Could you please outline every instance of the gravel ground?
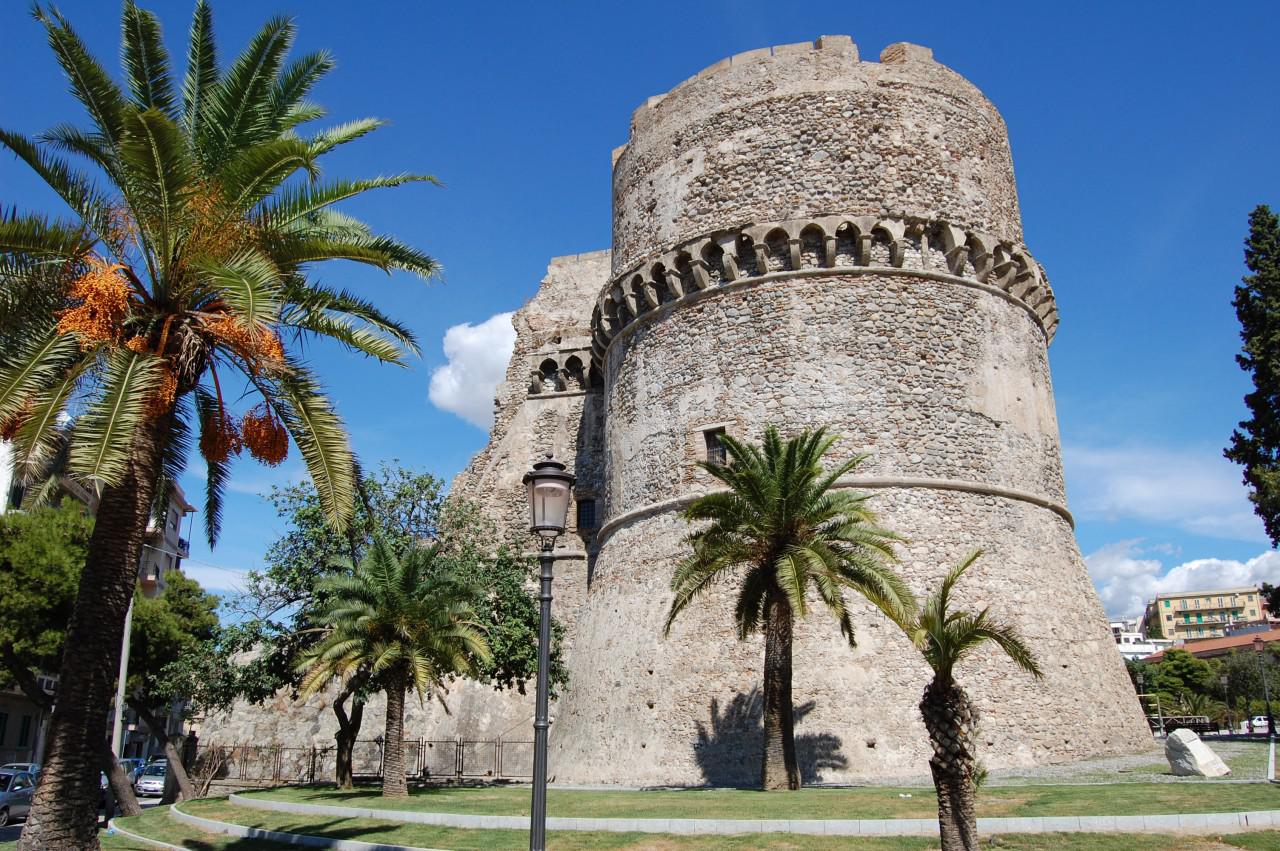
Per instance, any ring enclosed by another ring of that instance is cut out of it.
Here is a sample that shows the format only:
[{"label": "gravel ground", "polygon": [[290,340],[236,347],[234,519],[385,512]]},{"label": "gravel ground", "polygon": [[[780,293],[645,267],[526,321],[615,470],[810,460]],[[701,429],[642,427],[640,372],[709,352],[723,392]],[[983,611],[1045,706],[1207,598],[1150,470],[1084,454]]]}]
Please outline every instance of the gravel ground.
[{"label": "gravel ground", "polygon": [[1151,750],[1137,754],[1088,760],[1076,763],[1029,768],[992,771],[988,783],[993,786],[1008,785],[1072,783],[1141,782],[1203,783],[1210,782],[1255,782],[1267,779],[1268,743],[1257,741],[1218,741],[1210,737],[1204,742],[1225,761],[1232,771],[1228,777],[1212,779],[1174,776],[1170,773],[1162,744],[1154,742]]}]

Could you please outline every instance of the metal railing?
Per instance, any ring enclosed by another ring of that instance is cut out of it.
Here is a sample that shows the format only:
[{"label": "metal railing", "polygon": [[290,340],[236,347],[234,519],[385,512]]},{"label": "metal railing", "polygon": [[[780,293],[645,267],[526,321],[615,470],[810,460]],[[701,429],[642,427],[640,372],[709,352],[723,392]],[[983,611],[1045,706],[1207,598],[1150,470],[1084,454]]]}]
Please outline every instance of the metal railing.
[{"label": "metal railing", "polygon": [[[260,786],[306,784],[332,780],[336,773],[336,751],[334,746],[304,747],[246,743],[239,745],[202,744],[197,748],[195,774],[206,778],[212,772],[214,781],[237,782]],[[420,738],[404,740],[405,772],[409,779],[527,779],[532,777],[533,741],[485,740],[433,740]],[[380,739],[357,740],[352,754],[353,772],[357,777],[379,778],[383,775],[385,750]]]}]

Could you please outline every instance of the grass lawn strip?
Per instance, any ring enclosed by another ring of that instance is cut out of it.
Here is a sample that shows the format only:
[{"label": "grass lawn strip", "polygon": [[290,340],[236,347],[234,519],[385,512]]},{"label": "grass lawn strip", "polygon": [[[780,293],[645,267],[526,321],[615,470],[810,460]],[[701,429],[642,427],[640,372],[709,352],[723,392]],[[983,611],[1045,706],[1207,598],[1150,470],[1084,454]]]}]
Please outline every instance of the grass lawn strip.
[{"label": "grass lawn strip", "polygon": [[[243,839],[207,832],[178,822],[169,816],[169,806],[157,806],[146,810],[139,816],[116,819],[114,823],[134,834],[196,851],[246,851],[251,848],[255,851],[291,851],[299,846],[275,842],[255,841],[253,845],[246,845]],[[112,836],[102,833],[101,840],[104,851],[135,851],[157,851],[156,846],[146,845],[118,834]]]},{"label": "grass lawn strip", "polygon": [[[527,832],[511,830],[478,831],[394,823],[372,819],[299,816],[238,808],[219,798],[182,804],[184,811],[206,818],[269,830],[414,846],[476,851],[483,849],[519,851],[528,847]],[[924,851],[937,848],[937,840],[911,837],[872,838],[792,835],[684,836],[671,835],[575,832],[551,832],[548,844],[553,851],[588,851],[592,849],[645,849],[649,851],[711,851],[715,849],[792,849],[796,851]],[[1244,846],[1227,845],[1221,837],[1138,834],[1052,834],[1000,836],[996,847],[1018,851],[1220,851],[1243,846],[1255,851],[1280,849],[1280,832],[1242,834],[1255,845]],[[257,845],[236,845],[237,850],[257,849]]]},{"label": "grass lawn strip", "polygon": [[[549,790],[548,815],[585,818],[818,819],[899,819],[936,817],[936,800],[932,788],[866,787],[843,789],[808,789],[782,794],[746,790],[708,789],[637,791],[591,791]],[[1197,785],[1133,784],[996,787],[982,789],[977,812],[980,817],[1091,816],[1229,812],[1280,809],[1280,787],[1268,784]],[[529,816],[530,790],[526,787],[454,787],[414,789],[409,799],[384,800],[375,786],[342,792],[330,788],[290,787],[242,793],[246,797],[365,808],[485,815]]]}]

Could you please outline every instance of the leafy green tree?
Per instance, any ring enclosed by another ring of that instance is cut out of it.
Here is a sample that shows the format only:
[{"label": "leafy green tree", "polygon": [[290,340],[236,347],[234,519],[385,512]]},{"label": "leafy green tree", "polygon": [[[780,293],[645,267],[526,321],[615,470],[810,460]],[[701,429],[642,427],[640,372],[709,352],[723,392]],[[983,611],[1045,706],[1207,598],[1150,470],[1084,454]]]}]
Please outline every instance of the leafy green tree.
[{"label": "leafy green tree", "polygon": [[1272,614],[1273,616],[1280,615],[1280,586],[1276,586],[1263,582],[1260,587],[1260,596],[1267,612]]},{"label": "leafy green tree", "polygon": [[56,670],[62,653],[64,638],[94,523],[79,503],[67,498],[57,507],[42,507],[29,512],[10,512],[0,516],[0,582],[6,591],[0,597],[0,682],[1,686],[18,685],[35,703],[49,709],[52,703],[36,681],[36,673]]},{"label": "leafy green tree", "polygon": [[1265,205],[1258,205],[1249,216],[1249,234],[1245,242],[1245,263],[1249,273],[1236,288],[1233,303],[1241,327],[1242,351],[1236,359],[1241,368],[1250,374],[1254,389],[1243,398],[1250,414],[1233,433],[1224,456],[1243,467],[1243,480],[1250,490],[1250,498],[1273,545],[1280,545],[1280,219]]},{"label": "leafy green tree", "polygon": [[834,489],[838,480],[855,469],[865,456],[857,456],[824,472],[821,461],[836,439],[820,428],[783,441],[775,426],[765,429],[762,447],[723,436],[729,463],[702,462],[701,466],[729,488],[696,499],[683,514],[688,521],[702,524],[686,538],[693,552],[676,567],[671,584],[674,595],[663,631],[669,634],[677,617],[707,591],[730,580],[739,588],[734,614],[740,641],[757,632],[765,633],[763,681],[765,743],[761,773],[764,790],[798,789],[801,781],[796,759],[792,689],[793,622],[808,615],[808,595],[814,592],[837,622],[851,647],[856,644],[844,592],[851,589],[887,612],[905,612],[914,606],[914,598],[896,573],[887,566],[896,536],[877,525],[866,495]]},{"label": "leafy green tree", "polygon": [[181,756],[181,735],[170,736],[163,719],[169,713],[157,711],[185,700],[187,695],[173,690],[166,674],[167,667],[186,655],[215,640],[219,632],[218,597],[204,591],[196,581],[179,572],[166,573],[166,587],[161,595],[150,599],[139,592],[135,598],[130,658],[126,691],[128,705],[145,723],[152,737],[163,745],[174,784],[167,783],[166,798],[171,798],[175,792],[183,799],[195,797],[195,790],[185,770]]},{"label": "leafy green tree", "polygon": [[982,645],[992,642],[1020,668],[1041,679],[1040,667],[1014,627],[990,617],[988,608],[978,612],[953,609],[951,595],[956,584],[982,553],[976,550],[950,570],[919,611],[899,623],[935,673],[924,693],[919,707],[933,748],[930,765],[937,796],[942,851],[977,851],[982,846],[977,832],[976,791],[980,769],[976,754],[979,713],[955,677],[955,667]]},{"label": "leafy green tree", "polygon": [[[443,482],[429,474],[414,471],[394,463],[382,464],[376,472],[360,474],[354,519],[343,533],[336,532],[326,519],[314,488],[307,484],[274,489],[269,498],[288,528],[268,549],[265,570],[250,573],[246,593],[235,604],[238,623],[223,630],[216,645],[203,646],[170,668],[170,674],[182,681],[173,692],[190,695],[203,711],[226,711],[237,698],[259,703],[282,689],[297,689],[301,680],[296,668],[302,653],[317,642],[328,597],[322,581],[342,569],[334,567],[334,559],[361,560],[377,534],[399,556],[429,541],[442,545],[439,557],[467,586],[478,590],[472,606],[488,637],[493,656],[480,664],[480,679],[499,689],[523,689],[537,674],[536,644],[539,610],[527,586],[532,565],[511,547],[498,543],[495,528],[469,502],[444,495]],[[336,782],[345,789],[353,784],[352,753],[362,725],[364,704],[373,689],[367,676],[352,676],[345,681],[331,704],[337,721]],[[553,625],[552,684],[560,687],[567,679],[560,649],[562,627]]]},{"label": "leafy green tree", "polygon": [[411,686],[421,698],[438,694],[448,677],[477,675],[491,653],[471,603],[477,594],[438,561],[440,546],[412,548],[398,557],[389,546],[377,539],[358,566],[347,572],[326,578],[322,585],[329,595],[321,620],[329,626],[323,639],[305,655],[300,667],[306,671],[301,690],[303,694],[314,693],[335,678],[366,676],[386,693],[383,783],[383,797],[407,797],[404,757],[404,699]]},{"label": "leafy green tree", "polygon": [[[39,685],[38,672],[56,671],[64,649],[64,640],[94,524],[79,502],[67,498],[57,508],[43,507],[0,515],[0,580],[7,591],[0,597],[0,686],[16,685],[37,706],[49,713],[54,708],[54,698]],[[126,816],[141,813],[128,778],[120,771],[116,757],[105,740],[99,752],[99,767],[109,777],[115,798]]]},{"label": "leafy green tree", "polygon": [[[28,165],[72,211],[68,220],[23,213],[0,218],[0,334],[0,430],[13,437],[19,467],[40,472],[63,438],[57,419],[64,410],[79,411],[67,443],[67,472],[100,491],[101,499],[66,645],[44,772],[19,846],[25,850],[96,849],[96,732],[105,726],[116,662],[100,648],[118,645],[133,588],[147,515],[164,482],[179,475],[197,435],[209,468],[205,519],[211,544],[219,534],[221,497],[241,445],[263,462],[279,463],[293,441],[306,463],[329,521],[341,528],[351,517],[354,486],[352,458],[343,424],[300,354],[308,339],[328,339],[383,362],[400,363],[417,346],[409,330],[351,292],[318,283],[313,269],[325,260],[342,259],[430,276],[439,270],[432,258],[337,211],[334,205],[364,192],[431,178],[404,174],[360,180],[320,179],[320,161],[327,153],[376,129],[381,122],[367,118],[311,133],[304,126],[324,114],[305,95],[334,65],[323,51],[286,62],[295,29],[286,17],[269,20],[225,70],[218,64],[209,5],[197,0],[184,81],[175,86],[157,17],[125,0],[122,25],[123,86],[112,78],[61,14],[37,5],[34,13],[90,122],[87,128],[61,124],[35,140],[0,129],[0,143]],[[221,390],[235,375],[261,403],[240,420]]]},{"label": "leafy green tree", "polygon": [[1163,699],[1182,703],[1185,695],[1196,694],[1212,696],[1221,690],[1214,668],[1208,661],[1200,659],[1180,647],[1166,650],[1160,662],[1153,666],[1155,677],[1147,683],[1152,690],[1161,693]]}]

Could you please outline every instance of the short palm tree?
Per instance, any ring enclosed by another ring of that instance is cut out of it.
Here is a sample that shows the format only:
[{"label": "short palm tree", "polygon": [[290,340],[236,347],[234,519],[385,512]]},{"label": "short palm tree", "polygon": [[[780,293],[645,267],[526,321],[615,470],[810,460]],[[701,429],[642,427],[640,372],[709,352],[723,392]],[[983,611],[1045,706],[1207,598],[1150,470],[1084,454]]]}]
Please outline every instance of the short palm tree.
[{"label": "short palm tree", "polygon": [[[314,133],[302,127],[323,114],[305,95],[333,66],[324,51],[286,62],[295,31],[289,19],[271,19],[224,71],[217,62],[210,7],[197,0],[184,80],[175,87],[157,18],[126,0],[123,12],[123,86],[111,77],[60,13],[37,6],[34,13],[89,120],[87,128],[59,124],[35,140],[0,129],[0,143],[36,172],[71,210],[70,218],[0,212],[0,436],[14,441],[16,464],[38,498],[52,462],[65,456],[68,473],[98,490],[97,521],[69,631],[43,776],[22,840],[23,849],[96,848],[97,746],[111,699],[116,657],[106,649],[119,646],[149,511],[197,442],[208,466],[205,520],[211,544],[218,536],[221,502],[233,457],[244,448],[265,464],[280,464],[293,440],[308,468],[330,519],[340,527],[352,513],[353,460],[342,423],[299,353],[308,338],[326,338],[385,362],[398,363],[417,347],[410,331],[355,294],[317,282],[312,269],[324,260],[342,259],[431,277],[438,269],[432,258],[333,209],[336,203],[373,189],[430,180],[427,176],[399,175],[360,180],[320,179],[321,157],[380,126],[368,118]],[[225,393],[231,378],[261,403],[239,418]],[[66,412],[76,416],[70,429],[58,425]]]},{"label": "short palm tree", "polygon": [[693,552],[677,566],[671,584],[674,595],[663,632],[668,635],[677,617],[698,597],[728,578],[739,587],[734,615],[740,640],[760,631],[765,635],[763,714],[765,741],[761,774],[764,790],[799,789],[800,775],[796,759],[792,691],[792,648],[794,619],[807,617],[811,593],[826,606],[853,647],[854,631],[845,596],[846,589],[862,595],[886,611],[900,613],[914,608],[914,600],[903,582],[889,566],[897,536],[877,525],[866,495],[836,488],[839,479],[854,470],[866,456],[857,456],[824,471],[821,461],[836,439],[819,428],[785,440],[773,426],[766,428],[761,447],[723,436],[728,464],[705,462],[700,465],[729,488],[696,499],[683,514],[688,521],[704,523],[686,538]]},{"label": "short palm tree", "polygon": [[957,582],[982,554],[976,550],[948,572],[938,589],[929,596],[922,608],[900,624],[935,673],[925,691],[919,707],[933,748],[930,765],[938,799],[939,822],[943,851],[976,851],[979,847],[976,819],[976,781],[979,769],[976,756],[977,710],[954,677],[955,667],[981,645],[992,641],[1021,668],[1038,678],[1043,676],[1038,664],[1013,626],[993,619],[986,608],[977,613],[951,609],[951,594]]},{"label": "short palm tree", "polygon": [[364,672],[387,693],[384,741],[383,797],[407,796],[404,756],[404,710],[406,693],[411,686],[421,698],[442,691],[447,677],[478,675],[478,665],[490,659],[490,650],[471,606],[477,592],[459,581],[439,559],[440,546],[415,547],[398,558],[386,543],[378,539],[356,569],[330,577],[321,583],[330,600],[318,619],[327,626],[328,633],[306,656],[298,669],[305,673],[301,688],[303,694],[315,693],[336,678],[343,679]]}]

